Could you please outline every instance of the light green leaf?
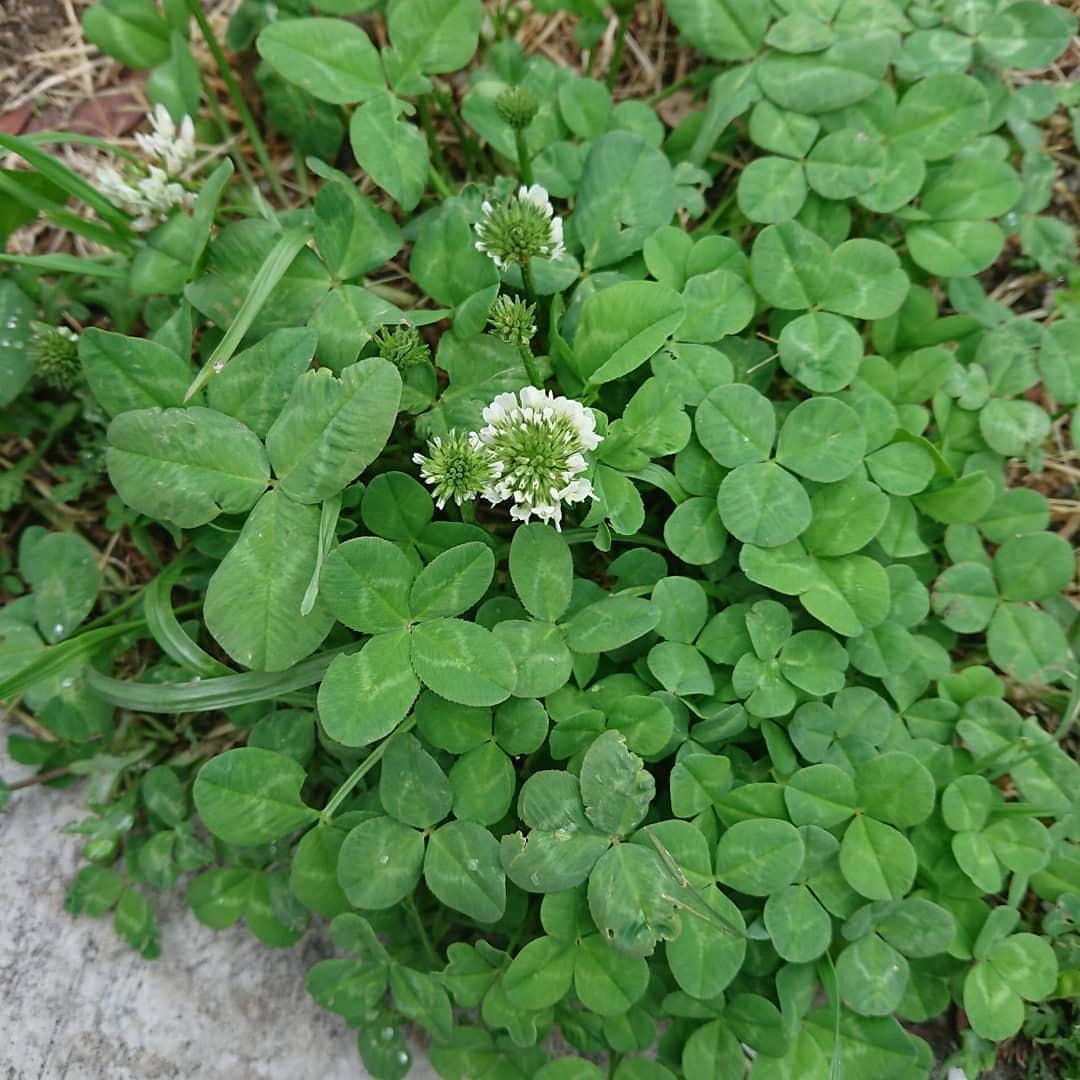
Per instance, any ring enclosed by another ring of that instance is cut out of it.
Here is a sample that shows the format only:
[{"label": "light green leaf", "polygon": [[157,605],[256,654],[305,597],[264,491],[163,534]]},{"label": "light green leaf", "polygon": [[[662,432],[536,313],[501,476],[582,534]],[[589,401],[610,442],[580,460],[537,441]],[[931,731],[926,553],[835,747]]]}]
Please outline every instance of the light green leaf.
[{"label": "light green leaf", "polygon": [[643,768],[641,759],[628,751],[624,737],[618,731],[609,731],[597,738],[585,753],[581,767],[580,788],[586,816],[597,830],[611,836],[627,836],[643,818],[655,794],[655,783],[651,774]]},{"label": "light green leaf", "polygon": [[491,632],[476,624],[457,619],[443,618],[419,625],[412,633],[410,654],[413,668],[421,680],[434,691],[447,699],[464,705],[489,706],[505,700],[514,690],[517,674],[512,657]]},{"label": "light green leaf", "polygon": [[231,844],[252,845],[268,843],[292,832],[316,818],[318,813],[300,801],[300,792],[307,778],[306,771],[292,758],[259,748],[245,747],[228,750],[211,759],[198,771],[193,788],[194,804],[201,818],[214,835]]},{"label": "light green leaf", "polygon": [[90,327],[79,337],[79,356],[90,387],[102,408],[111,416],[132,410],[182,405],[194,373],[191,363],[171,350],[148,339],[131,337]]},{"label": "light green leaf", "polygon": [[737,186],[737,199],[739,208],[751,221],[769,224],[791,221],[805,203],[808,190],[804,169],[800,162],[776,156],[764,156],[752,161],[740,175]]},{"label": "light green leaf", "polygon": [[583,306],[574,342],[575,370],[586,382],[597,385],[619,378],[635,370],[655,353],[682,322],[685,310],[682,298],[671,289],[653,282],[624,282],[592,294]]},{"label": "light green leaf", "polygon": [[570,603],[573,575],[573,559],[569,548],[558,532],[549,526],[539,523],[529,523],[516,528],[510,547],[509,565],[512,582],[520,600],[533,617],[547,621],[556,621]]},{"label": "light green leaf", "polygon": [[810,501],[803,487],[795,477],[773,462],[743,464],[726,476],[719,489],[717,503],[721,520],[725,528],[740,541],[762,547],[778,547],[794,539],[811,523]]},{"label": "light green leaf", "polygon": [[415,208],[425,190],[430,166],[428,145],[418,128],[399,118],[405,103],[387,93],[380,92],[368,100],[353,113],[349,129],[350,143],[358,162],[378,186],[382,188],[407,212]]},{"label": "light green leaf", "polygon": [[231,657],[251,670],[282,671],[306,657],[323,641],[333,624],[333,617],[320,597],[308,615],[301,615],[301,605],[318,557],[320,511],[315,507],[298,504],[282,491],[272,490],[263,495],[246,521],[238,539],[209,580],[203,613],[208,630]]},{"label": "light green leaf", "polygon": [[[317,336],[310,328],[298,327],[273,331],[253,346],[234,355],[227,366],[210,381],[207,389],[210,406],[238,419],[261,437],[265,437],[287,401],[297,378],[307,370],[315,353]],[[184,378],[190,381],[190,374],[185,372]]]},{"label": "light green leaf", "polygon": [[106,461],[112,483],[123,500],[141,513],[171,521],[182,528],[193,528],[215,519],[220,513],[243,513],[252,507],[264,491],[269,480],[269,470],[261,442],[245,425],[211,409],[195,408],[148,409],[125,412],[115,418],[109,428]]},{"label": "light green leaf", "polygon": [[404,629],[378,634],[367,641],[359,652],[334,657],[318,691],[319,721],[330,738],[347,746],[366,746],[388,735],[407,714],[420,691],[420,684],[408,661],[409,635]]},{"label": "light green leaf", "polygon": [[846,829],[841,845],[839,857],[841,870],[847,883],[861,895],[873,900],[901,899],[909,891],[914,880],[917,863],[915,850],[903,835],[891,827],[866,816],[857,816]]},{"label": "light green leaf", "polygon": [[924,821],[933,810],[935,803],[935,785],[932,775],[914,756],[900,751],[890,751],[860,763],[855,772],[855,785],[859,808],[873,817],[899,827],[911,827]]},{"label": "light green leaf", "polygon": [[486,592],[494,575],[495,559],[487,543],[472,542],[456,546],[438,556],[418,574],[411,588],[410,601],[413,618],[422,620],[457,615],[476,604]]},{"label": "light green leaf", "polygon": [[420,879],[424,858],[424,838],[419,831],[386,816],[378,816],[364,821],[349,832],[342,843],[338,859],[338,880],[350,904],[364,910],[379,910],[395,906],[413,891]]},{"label": "light green leaf", "polygon": [[286,405],[267,435],[267,451],[283,490],[299,502],[318,503],[341,490],[371,463],[382,449],[395,423],[401,391],[401,378],[394,366],[381,358],[369,358],[347,367],[338,380],[327,368],[298,377]]},{"label": "light green leaf", "polygon": [[664,897],[672,887],[671,879],[656,853],[639,845],[622,843],[612,846],[601,856],[589,876],[588,897],[590,911],[597,927],[615,949],[632,956],[651,956],[657,941],[676,937],[680,924],[672,902]]},{"label": "light green leaf", "polygon": [[903,996],[909,977],[909,966],[905,957],[876,934],[872,933],[845,947],[836,960],[837,985],[841,998],[850,1009],[864,1016],[887,1016],[897,1009]]},{"label": "light green leaf", "polygon": [[565,624],[566,641],[572,651],[582,653],[595,653],[611,651],[640,637],[656,626],[661,614],[659,608],[645,600],[626,596],[610,596],[578,611]]},{"label": "light green leaf", "polygon": [[355,24],[336,18],[305,18],[301,19],[284,19],[270,23],[259,35],[257,42],[258,53],[285,78],[318,99],[335,104],[348,104],[365,101],[383,90],[384,82],[379,54],[365,31]]},{"label": "light green leaf", "polygon": [[766,896],[791,882],[801,867],[805,852],[803,841],[797,829],[788,822],[776,819],[761,818],[736,823],[721,835],[716,857],[716,873],[721,882],[740,892],[755,896]]},{"label": "light green leaf", "polygon": [[840,314],[862,319],[881,319],[893,315],[900,307],[908,293],[910,282],[895,252],[885,244],[870,239],[853,239],[843,243],[833,252],[829,267],[828,284],[821,301],[824,307]]},{"label": "light green leaf", "polygon": [[802,476],[820,482],[836,482],[850,475],[861,463],[866,445],[865,431],[857,413],[848,406],[832,398],[818,397],[801,402],[788,415],[778,439],[776,459],[780,464]]},{"label": "light green leaf", "polygon": [[482,15],[481,0],[391,0],[386,12],[387,26],[393,50],[392,58],[388,62],[388,72],[395,87],[399,87],[403,93],[414,94],[418,75],[450,72],[465,67],[476,50]]},{"label": "light green leaf", "polygon": [[806,885],[788,885],[772,893],[766,901],[763,914],[764,923],[774,947],[782,958],[792,963],[807,963],[818,958],[827,950],[832,940],[832,922],[828,914]]},{"label": "light green leaf", "polygon": [[404,627],[411,619],[410,592],[415,575],[413,564],[396,545],[377,537],[361,537],[347,542],[328,554],[322,569],[320,592],[335,617],[354,630],[374,634]]},{"label": "light green leaf", "polygon": [[70,636],[93,608],[97,598],[101,577],[94,548],[77,533],[50,533],[39,538],[30,546],[23,540],[19,565],[20,573],[33,591],[33,608],[37,626],[46,643],[53,644]]},{"label": "light green leaf", "polygon": [[752,57],[761,46],[769,23],[768,13],[753,0],[669,0],[669,14],[686,40],[712,59],[735,60]]},{"label": "light green leaf", "polygon": [[755,389],[742,383],[732,383],[712,389],[698,407],[695,416],[695,430],[700,443],[719,464],[731,469],[747,463],[765,461],[769,456],[775,436],[776,420],[772,403]]},{"label": "light green leaf", "polygon": [[792,310],[806,310],[820,301],[828,289],[831,261],[828,245],[814,233],[797,222],[790,221],[765,228],[756,236],[751,252],[751,273],[755,290],[769,303],[778,308]]},{"label": "light green leaf", "polygon": [[784,369],[809,389],[818,394],[834,393],[846,387],[853,381],[863,355],[863,343],[857,331],[848,320],[827,312],[813,312],[799,317],[787,324],[781,332],[778,348],[781,363]]},{"label": "light green leaf", "polygon": [[486,828],[468,821],[451,821],[437,829],[430,837],[424,865],[424,880],[435,897],[454,910],[480,922],[493,922],[502,917],[505,907],[505,877],[500,863],[498,842]]}]

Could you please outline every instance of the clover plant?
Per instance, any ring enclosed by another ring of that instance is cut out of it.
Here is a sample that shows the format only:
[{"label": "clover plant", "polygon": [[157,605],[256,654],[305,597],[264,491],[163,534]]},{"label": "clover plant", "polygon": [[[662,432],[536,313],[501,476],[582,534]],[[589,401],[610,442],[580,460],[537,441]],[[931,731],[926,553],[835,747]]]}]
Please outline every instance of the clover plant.
[{"label": "clover plant", "polygon": [[[147,551],[153,579],[119,609],[100,606],[101,564],[78,533],[24,529],[16,562],[26,592],[0,612],[0,695],[31,713],[42,738],[11,737],[17,760],[89,777],[83,868],[68,893],[70,911],[103,914],[147,957],[159,952],[150,889],[181,887],[200,921],[219,928],[241,920],[269,947],[291,946],[314,920],[327,920],[335,952],[308,972],[310,995],[353,1027],[370,1074],[402,1078],[412,1061],[404,1025],[421,1025],[440,1076],[580,1080],[670,1078],[914,1080],[935,1071],[933,1051],[914,1026],[959,1009],[978,1039],[1002,1042],[1022,1029],[1027,1004],[1074,994],[1079,975],[1043,914],[1076,908],[1079,767],[1062,748],[1077,711],[1075,557],[1041,470],[1080,395],[1080,320],[1009,308],[987,291],[1014,259],[1056,275],[1072,260],[1074,233],[1048,211],[1057,169],[1041,124],[1072,92],[1017,75],[1055,62],[1077,29],[1067,7],[1020,0],[667,0],[667,17],[695,53],[690,106],[672,127],[651,103],[525,49],[509,33],[519,12],[474,0],[243,0],[226,44],[256,50],[265,121],[291,139],[318,191],[299,208],[236,213],[227,163],[183,189],[163,171],[109,178],[90,204],[116,255],[82,267],[38,261],[37,271],[118,277],[142,314],[79,335],[79,377],[108,423],[106,465],[119,516]],[[159,113],[142,149],[162,162],[188,152],[200,86],[186,35],[199,5],[103,0],[86,11],[88,39],[149,76]],[[575,17],[579,42],[596,52],[608,15],[596,0],[545,0],[534,8]],[[34,307],[11,280],[0,298],[20,326]],[[634,5],[614,4],[620,54]],[[36,349],[58,373],[64,335]],[[40,170],[49,156],[5,135]]]}]

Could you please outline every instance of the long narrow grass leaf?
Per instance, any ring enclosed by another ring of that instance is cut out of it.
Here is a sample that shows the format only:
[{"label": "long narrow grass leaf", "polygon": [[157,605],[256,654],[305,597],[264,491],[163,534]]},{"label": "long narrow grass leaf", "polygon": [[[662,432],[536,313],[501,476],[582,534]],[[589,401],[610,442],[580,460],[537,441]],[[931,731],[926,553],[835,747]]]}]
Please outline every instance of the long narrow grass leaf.
[{"label": "long narrow grass leaf", "polygon": [[184,630],[176,616],[171,603],[171,592],[184,567],[182,563],[175,563],[146,586],[143,601],[148,627],[155,640],[165,653],[178,664],[201,678],[230,674],[230,670],[203,650]]},{"label": "long narrow grass leaf", "polygon": [[44,273],[70,273],[91,276],[124,279],[128,274],[128,268],[91,258],[82,258],[62,253],[39,255],[19,255],[0,252],[0,262],[22,265],[33,267]]},{"label": "long narrow grass leaf", "polygon": [[134,236],[128,216],[116,207],[103,195],[79,175],[31,142],[19,136],[0,133],[0,146],[19,155],[29,164],[54,183],[95,210],[102,219],[109,222],[123,236]]},{"label": "long narrow grass leaf", "polygon": [[49,145],[57,143],[90,145],[107,151],[135,164],[141,163],[139,156],[109,140],[86,134],[68,131],[50,131],[27,132],[19,136],[22,140],[35,146]]},{"label": "long narrow grass leaf", "polygon": [[269,296],[307,241],[308,231],[301,229],[293,229],[284,233],[267,256],[252,282],[252,286],[233,321],[213,352],[190,386],[185,397],[185,402],[200,391],[213,376],[221,371],[231,358]]},{"label": "long narrow grass leaf", "polygon": [[[107,247],[116,247],[122,243],[114,231],[103,225],[81,218],[46,196],[21,183],[14,175],[0,173],[0,192],[29,208],[42,214],[58,226],[81,235],[94,242]],[[35,174],[24,172],[28,176]]]},{"label": "long narrow grass leaf", "polygon": [[88,631],[47,648],[22,668],[0,681],[0,701],[9,701],[27,689],[60,673],[75,663],[88,661],[105,644],[132,632],[145,628],[146,622],[141,618],[122,623]]},{"label": "long narrow grass leaf", "polygon": [[320,653],[286,670],[277,672],[250,672],[182,683],[158,684],[118,680],[94,671],[87,672],[86,680],[89,687],[98,697],[110,704],[136,712],[161,713],[208,712],[273,699],[313,685],[319,682],[334,657],[355,645],[348,645]]}]

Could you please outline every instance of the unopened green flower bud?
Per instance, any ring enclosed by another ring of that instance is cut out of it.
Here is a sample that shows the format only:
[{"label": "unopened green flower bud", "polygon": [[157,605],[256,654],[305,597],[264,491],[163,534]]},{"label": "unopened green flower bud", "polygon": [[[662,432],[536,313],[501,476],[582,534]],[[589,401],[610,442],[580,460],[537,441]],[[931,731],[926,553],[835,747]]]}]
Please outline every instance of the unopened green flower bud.
[{"label": "unopened green flower bud", "polygon": [[463,502],[473,500],[492,480],[494,476],[490,456],[476,434],[451,430],[445,437],[435,436],[428,442],[428,456],[417,452],[412,459],[420,468],[421,478],[432,487],[437,506],[441,510],[450,499],[460,506]]},{"label": "unopened green flower bud", "polygon": [[379,354],[382,358],[392,363],[401,370],[430,360],[430,351],[417,329],[413,326],[404,325],[396,327],[382,329],[375,335],[374,342]]},{"label": "unopened green flower bud", "polygon": [[495,99],[496,108],[502,118],[513,128],[517,130],[525,129],[532,122],[538,110],[538,103],[534,95],[522,85],[505,88]]},{"label": "unopened green flower bud", "polygon": [[520,299],[503,294],[497,297],[488,315],[488,322],[494,335],[504,341],[515,346],[527,346],[536,332],[536,326],[533,320],[535,306]]},{"label": "unopened green flower bud", "polygon": [[69,328],[62,326],[55,327],[39,322],[30,322],[33,336],[27,347],[27,355],[33,364],[37,377],[48,386],[61,390],[68,389],[77,381],[80,370],[78,354],[78,336]]}]

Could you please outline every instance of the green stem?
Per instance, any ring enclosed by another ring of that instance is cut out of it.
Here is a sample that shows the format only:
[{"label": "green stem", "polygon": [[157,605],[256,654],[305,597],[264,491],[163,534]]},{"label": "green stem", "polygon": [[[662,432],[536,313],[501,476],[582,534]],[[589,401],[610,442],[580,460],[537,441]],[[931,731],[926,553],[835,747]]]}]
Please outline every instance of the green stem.
[{"label": "green stem", "polygon": [[309,201],[312,193],[310,175],[305,162],[303,154],[299,152],[294,143],[294,169],[299,187],[305,203]]},{"label": "green stem", "polygon": [[[420,119],[426,135],[434,168],[443,180],[447,181],[447,188],[449,175],[444,154],[438,139],[432,118],[429,97],[425,95],[418,98],[418,107]],[[442,193],[443,188],[439,187]]]},{"label": "green stem", "polygon": [[432,165],[429,169],[429,177],[432,185],[442,198],[450,198],[454,193],[446,181]]},{"label": "green stem", "polygon": [[188,0],[188,6],[197,22],[226,86],[257,157],[275,196],[281,203],[287,205],[288,200],[250,110],[248,107],[222,48],[212,28],[199,0]]},{"label": "green stem", "polygon": [[522,183],[530,187],[533,183],[533,175],[530,156],[525,137],[525,129],[515,128],[515,141],[517,153],[519,174]]},{"label": "green stem", "polygon": [[690,83],[693,78],[693,74],[689,74],[675,81],[646,100],[649,105],[656,105],[675,93]]},{"label": "green stem", "polygon": [[407,896],[403,902],[406,911],[412,921],[433,969],[442,967],[442,962],[432,943],[417,909],[412,896]]},{"label": "green stem", "polygon": [[462,122],[455,104],[452,92],[435,84],[433,91],[434,100],[442,112],[450,121],[454,128],[465,159],[466,168],[471,178],[484,170],[482,166],[479,147]]},{"label": "green stem", "polygon": [[606,84],[609,92],[613,90],[619,73],[624,49],[626,32],[630,17],[628,12],[620,15],[618,23],[615,45],[611,63],[607,75]]},{"label": "green stem", "polygon": [[537,294],[530,260],[520,264],[523,286],[528,301],[532,304],[537,305]]},{"label": "green stem", "polygon": [[539,389],[543,387],[543,381],[534,356],[528,345],[521,345],[519,348],[519,353],[528,376],[530,380],[531,385]]},{"label": "green stem", "polygon": [[346,799],[359,782],[379,761],[392,741],[415,726],[415,718],[411,716],[379,744],[336,790],[320,814],[321,823],[329,823],[338,806]]},{"label": "green stem", "polygon": [[735,200],[735,194],[732,192],[719,201],[709,214],[691,230],[692,235],[706,232],[713,227],[722,214],[728,209]]},{"label": "green stem", "polygon": [[[243,178],[245,183],[252,193],[257,193],[258,189],[256,181],[243,155],[235,145],[232,132],[207,79],[204,75],[202,79],[204,94],[223,141],[227,144],[234,143],[228,154],[236,166],[238,172]],[[246,214],[251,212],[251,208],[246,206],[241,209]],[[220,207],[219,212],[226,211],[228,207]]]}]

